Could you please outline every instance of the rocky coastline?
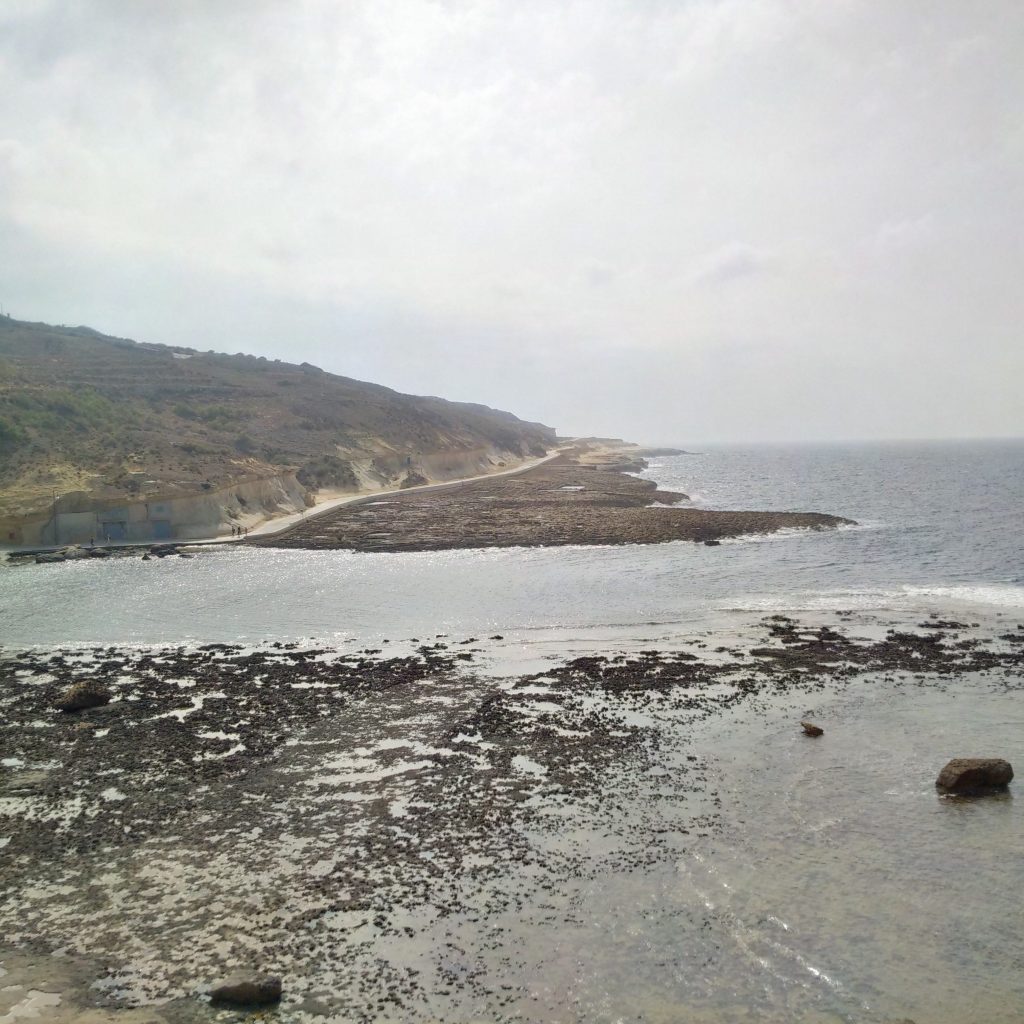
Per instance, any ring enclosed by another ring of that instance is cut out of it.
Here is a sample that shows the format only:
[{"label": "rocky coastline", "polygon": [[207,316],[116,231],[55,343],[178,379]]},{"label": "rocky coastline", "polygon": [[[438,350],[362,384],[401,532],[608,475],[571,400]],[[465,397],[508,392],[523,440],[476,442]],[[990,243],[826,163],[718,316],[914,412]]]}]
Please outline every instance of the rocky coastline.
[{"label": "rocky coastline", "polygon": [[659,489],[654,482],[631,475],[647,467],[646,458],[633,445],[611,450],[584,444],[570,446],[555,459],[514,476],[472,481],[422,493],[390,494],[356,506],[342,507],[278,533],[249,539],[246,544],[267,547],[391,552],[493,547],[652,544],[681,540],[714,545],[727,538],[792,529],[824,530],[854,523],[847,518],[815,512],[781,512],[710,510],[679,506],[689,501],[687,494]]},{"label": "rocky coastline", "polygon": [[[839,613],[832,624],[807,624],[779,615],[760,620],[747,642],[712,648],[701,637],[681,637],[674,649],[575,656],[541,672],[500,680],[475,669],[491,641],[435,637],[359,651],[283,644],[4,652],[0,665],[3,765],[0,769],[0,825],[4,861],[0,961],[70,964],[87,986],[64,994],[65,1008],[141,1007],[153,1023],[221,1020],[204,995],[213,981],[237,971],[269,971],[284,978],[283,1019],[434,1020],[474,1005],[489,1021],[531,1020],[531,991],[484,970],[477,958],[486,949],[521,958],[530,914],[572,922],[572,907],[531,903],[530,893],[572,892],[612,855],[564,841],[567,815],[613,840],[616,871],[645,871],[719,828],[713,748],[697,741],[699,724],[789,697],[802,704],[868,677],[879,690],[938,685],[966,673],[1004,675],[1011,687],[1024,669],[1024,626],[991,636],[970,623],[930,620],[867,640]],[[84,684],[110,700],[75,711],[62,704],[70,687]],[[664,798],[663,763],[672,752],[671,802]],[[675,723],[669,732],[655,724],[658,715]]]}]

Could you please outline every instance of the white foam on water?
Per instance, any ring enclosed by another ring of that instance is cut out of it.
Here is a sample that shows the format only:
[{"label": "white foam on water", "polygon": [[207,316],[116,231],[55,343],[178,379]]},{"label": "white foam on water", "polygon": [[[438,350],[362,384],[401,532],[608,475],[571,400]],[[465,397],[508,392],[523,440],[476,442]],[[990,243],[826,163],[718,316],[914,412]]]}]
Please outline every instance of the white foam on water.
[{"label": "white foam on water", "polygon": [[979,584],[973,585],[938,586],[907,586],[902,589],[910,596],[943,602],[947,600],[957,602],[984,604],[1002,607],[1024,608],[1024,587],[1010,584]]},{"label": "white foam on water", "polygon": [[759,544],[791,540],[797,538],[826,538],[833,534],[856,533],[886,529],[888,524],[880,521],[859,521],[852,523],[843,524],[824,530],[814,529],[813,527],[799,526],[785,527],[771,532],[743,534],[739,536],[722,538],[720,544],[725,545],[736,545]]},{"label": "white foam on water", "polygon": [[1006,609],[1024,609],[1024,587],[1008,584],[962,584],[958,585],[903,585],[890,589],[847,589],[831,591],[807,591],[776,595],[755,595],[718,602],[715,607],[723,611],[752,612],[784,612],[850,610],[909,611],[937,606],[975,605]]}]

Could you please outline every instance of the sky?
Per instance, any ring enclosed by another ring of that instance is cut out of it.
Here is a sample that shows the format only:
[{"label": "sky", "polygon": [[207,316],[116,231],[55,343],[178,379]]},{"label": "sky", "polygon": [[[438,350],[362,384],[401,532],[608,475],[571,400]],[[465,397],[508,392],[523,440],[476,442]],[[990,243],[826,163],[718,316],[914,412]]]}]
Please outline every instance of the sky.
[{"label": "sky", "polygon": [[1024,436],[1024,5],[1018,0],[466,0],[163,0],[0,0],[0,304],[16,318],[87,326],[138,340],[312,362],[331,371],[416,393],[483,402],[576,434],[614,435],[655,443]]}]

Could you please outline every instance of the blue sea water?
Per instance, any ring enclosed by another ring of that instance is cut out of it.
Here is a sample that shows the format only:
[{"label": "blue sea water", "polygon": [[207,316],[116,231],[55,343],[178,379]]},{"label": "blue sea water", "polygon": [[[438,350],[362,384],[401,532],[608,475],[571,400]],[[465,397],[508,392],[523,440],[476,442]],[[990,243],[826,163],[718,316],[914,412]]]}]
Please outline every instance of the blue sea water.
[{"label": "blue sea water", "polygon": [[287,639],[394,641],[443,633],[467,636],[499,632],[521,644],[558,644],[561,638],[627,636],[659,626],[668,632],[734,613],[850,609],[866,611],[1024,610],[1024,441],[727,447],[653,460],[644,475],[667,489],[683,490],[701,507],[822,511],[855,519],[857,527],[744,538],[711,548],[684,542],[650,546],[501,549],[395,554],[226,548],[206,551],[192,560],[84,562],[0,569],[0,641],[8,646],[63,643],[137,643]]},{"label": "blue sea water", "polygon": [[772,538],[777,547],[741,555],[731,554],[718,588],[708,579],[708,587],[748,598],[760,590],[763,600],[817,607],[852,602],[855,607],[887,606],[903,599],[946,599],[1020,607],[1024,592],[1024,441],[844,444],[713,449],[704,454],[653,460],[645,475],[666,489],[681,488],[699,507],[831,512],[856,520],[859,527],[821,534],[794,544],[785,535]]}]

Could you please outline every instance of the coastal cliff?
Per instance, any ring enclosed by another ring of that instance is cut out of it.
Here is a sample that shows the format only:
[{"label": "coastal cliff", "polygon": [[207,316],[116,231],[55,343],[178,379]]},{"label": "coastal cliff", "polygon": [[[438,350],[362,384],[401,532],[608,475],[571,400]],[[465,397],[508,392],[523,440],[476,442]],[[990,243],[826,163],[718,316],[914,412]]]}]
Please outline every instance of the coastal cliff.
[{"label": "coastal cliff", "polygon": [[68,543],[97,538],[137,540],[207,536],[313,505],[319,497],[399,488],[406,482],[434,482],[490,472],[542,454],[555,445],[555,430],[485,406],[402,394],[384,387],[332,374],[311,365],[148,344],[107,336],[85,327],[57,327],[0,317],[0,544]]}]

